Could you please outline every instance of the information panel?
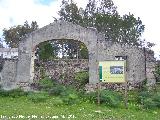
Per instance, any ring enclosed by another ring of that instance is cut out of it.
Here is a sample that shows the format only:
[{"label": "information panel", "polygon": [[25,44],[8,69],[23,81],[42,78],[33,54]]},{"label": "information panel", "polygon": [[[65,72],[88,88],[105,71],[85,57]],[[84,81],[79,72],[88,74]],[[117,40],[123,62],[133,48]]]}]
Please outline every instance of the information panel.
[{"label": "information panel", "polygon": [[103,61],[99,62],[99,77],[100,81],[104,82],[115,83],[120,83],[125,82],[125,71],[126,61]]}]

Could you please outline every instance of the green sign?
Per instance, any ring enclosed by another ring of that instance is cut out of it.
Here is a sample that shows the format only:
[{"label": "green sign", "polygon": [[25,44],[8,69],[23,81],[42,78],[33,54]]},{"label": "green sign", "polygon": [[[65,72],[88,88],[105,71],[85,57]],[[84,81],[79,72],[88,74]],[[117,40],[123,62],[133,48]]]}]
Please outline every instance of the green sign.
[{"label": "green sign", "polygon": [[104,82],[108,82],[119,83],[125,82],[125,70],[126,62],[124,61],[102,61],[100,62],[99,63],[99,77],[100,81]]}]

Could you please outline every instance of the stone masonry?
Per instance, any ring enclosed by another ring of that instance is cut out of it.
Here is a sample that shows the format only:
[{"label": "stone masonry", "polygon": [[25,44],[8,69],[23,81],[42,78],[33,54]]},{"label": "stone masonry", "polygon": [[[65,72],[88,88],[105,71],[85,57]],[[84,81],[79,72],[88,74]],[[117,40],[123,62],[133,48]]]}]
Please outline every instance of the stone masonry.
[{"label": "stone masonry", "polygon": [[83,71],[88,71],[88,60],[86,59],[54,59],[56,60],[48,61],[38,61],[40,62],[36,61],[35,64],[35,69],[34,82],[36,83],[42,78],[40,77],[44,77],[47,76],[60,83],[71,84],[74,82],[75,73]]},{"label": "stone masonry", "polygon": [[16,88],[17,84],[16,86],[16,72],[17,60],[6,60],[8,59],[1,61],[1,66],[2,64],[3,68],[0,73],[0,84],[2,88],[7,90]]},{"label": "stone masonry", "polygon": [[[52,40],[65,39],[78,41],[83,42],[86,46],[88,50],[89,56],[89,64],[88,62],[89,70],[89,84],[96,84],[99,82],[98,73],[98,65],[99,61],[111,60],[115,60],[117,55],[118,56],[126,56],[127,58],[127,81],[130,82],[134,82],[141,81],[147,78],[150,80],[148,81],[154,81],[154,79],[153,74],[151,75],[148,74],[155,70],[154,69],[154,63],[149,63],[145,63],[145,55],[143,50],[139,48],[127,45],[115,43],[113,43],[110,41],[106,40],[104,34],[97,32],[97,30],[92,28],[85,28],[78,25],[73,24],[73,23],[62,21],[56,21],[42,28],[35,31],[30,34],[26,35],[23,39],[19,44],[18,53],[18,61],[15,65],[15,63],[8,63],[8,69],[6,65],[5,65],[1,73],[1,77],[2,76],[4,76],[8,73],[16,73],[14,74],[9,74],[8,78],[6,80],[2,77],[2,79],[6,81],[7,83],[1,85],[7,86],[6,87],[10,88],[11,84],[15,83],[12,85],[16,87],[19,86],[23,87],[26,91],[30,89],[29,84],[33,83],[34,81],[34,66],[35,50],[38,45],[42,42],[49,41],[47,40]],[[145,65],[149,66],[153,64],[152,71],[147,73],[148,75],[146,75],[145,70]]]}]

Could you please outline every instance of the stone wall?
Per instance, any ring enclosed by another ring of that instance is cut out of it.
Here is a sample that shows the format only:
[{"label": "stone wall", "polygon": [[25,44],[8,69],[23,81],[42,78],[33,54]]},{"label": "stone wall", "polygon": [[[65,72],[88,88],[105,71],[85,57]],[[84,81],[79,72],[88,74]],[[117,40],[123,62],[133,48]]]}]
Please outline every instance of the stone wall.
[{"label": "stone wall", "polygon": [[111,60],[116,60],[116,56],[127,56],[126,64],[127,68],[126,67],[127,73],[126,78],[127,82],[132,82],[132,81],[136,82],[139,81],[143,81],[145,78],[145,57],[142,49],[132,46],[122,44],[118,44],[108,43],[107,45],[107,41],[105,46],[104,44],[104,46],[100,48],[99,55],[99,57],[98,55],[100,61]]},{"label": "stone wall", "polygon": [[156,64],[156,59],[154,57],[154,53],[152,52],[151,54],[150,51],[149,51],[147,52],[146,53],[146,76],[148,84],[149,85],[154,85],[156,81],[155,74],[154,76],[155,69],[157,62]]},{"label": "stone wall", "polygon": [[85,28],[79,25],[74,24],[69,22],[63,21],[56,21],[46,26],[35,31],[30,34],[26,35],[19,44],[18,53],[19,57],[18,55],[17,74],[17,82],[22,83],[20,82],[25,82],[32,83],[34,78],[34,60],[35,50],[37,46],[38,45],[42,42],[48,41],[51,40],[67,39],[70,40],[79,41],[85,44],[88,50],[89,56],[89,65],[88,63],[89,69],[89,82],[95,84],[98,82],[98,72],[97,65],[98,67],[97,56],[97,52],[96,54],[97,47],[95,47],[98,39],[101,39],[101,35],[97,32],[97,30],[89,28]]},{"label": "stone wall", "polygon": [[2,87],[2,88],[7,90],[16,88],[17,87],[16,84],[16,72],[17,64],[17,60],[13,60],[5,59],[6,60],[1,60],[2,69],[0,73],[0,84]]},{"label": "stone wall", "polygon": [[59,59],[55,60],[49,61],[44,62],[40,61],[41,62],[35,61],[35,69],[34,82],[36,82],[40,79],[41,79],[42,75],[44,78],[44,76],[48,76],[54,80],[58,81],[59,82],[67,84],[71,84],[73,82],[75,73],[77,72],[84,71],[88,71],[88,60],[86,59]]},{"label": "stone wall", "polygon": [[[16,85],[20,87],[26,88],[24,89],[29,89],[28,85],[34,82],[34,78],[36,79],[39,77],[38,70],[34,69],[34,64],[35,52],[36,46],[42,42],[48,41],[50,40],[67,39],[71,40],[80,41],[84,43],[88,49],[89,57],[88,65],[89,69],[89,84],[95,84],[99,82],[98,73],[98,65],[99,61],[115,60],[115,56],[127,56],[127,74],[126,79],[128,83],[137,83],[142,81],[147,78],[150,84],[154,83],[154,75],[153,73],[155,65],[153,61],[146,56],[143,50],[137,47],[132,46],[124,44],[113,43],[110,41],[105,39],[105,35],[99,32],[95,29],[82,27],[69,22],[61,21],[57,21],[52,23],[25,36],[19,44],[18,53],[18,61],[5,61],[3,68],[1,72],[1,85],[6,89],[10,88],[14,88]],[[71,62],[71,63],[59,61],[52,61],[54,62],[49,61],[43,66],[45,71],[47,76],[48,75],[56,79],[60,78],[59,72],[64,73],[70,74],[81,69],[87,69],[81,66],[82,63],[76,63]],[[63,67],[69,63],[69,67]],[[81,67],[79,69],[76,65]],[[35,75],[35,70],[36,72],[36,78]],[[59,67],[62,69],[60,71]]]}]

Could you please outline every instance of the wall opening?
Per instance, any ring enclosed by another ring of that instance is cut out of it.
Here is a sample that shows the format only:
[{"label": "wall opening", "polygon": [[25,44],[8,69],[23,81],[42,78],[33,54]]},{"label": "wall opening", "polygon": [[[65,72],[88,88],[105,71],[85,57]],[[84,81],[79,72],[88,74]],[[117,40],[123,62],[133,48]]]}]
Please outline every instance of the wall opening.
[{"label": "wall opening", "polygon": [[88,67],[89,59],[88,50],[85,44],[79,41],[77,41],[69,39],[62,39],[60,40],[51,40],[38,44],[35,49],[34,64],[34,77],[33,84],[37,83],[41,80],[46,78],[46,77],[50,78],[55,82],[65,85],[72,85],[77,88],[81,87],[86,84],[89,83],[89,65]]}]

